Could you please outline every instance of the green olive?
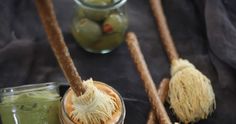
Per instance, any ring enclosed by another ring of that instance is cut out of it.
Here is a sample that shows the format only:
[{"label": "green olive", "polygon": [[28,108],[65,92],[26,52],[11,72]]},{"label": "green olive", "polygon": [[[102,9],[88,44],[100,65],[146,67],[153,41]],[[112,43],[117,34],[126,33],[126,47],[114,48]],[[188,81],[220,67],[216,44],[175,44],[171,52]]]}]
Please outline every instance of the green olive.
[{"label": "green olive", "polygon": [[103,21],[109,14],[109,10],[96,10],[84,8],[83,10],[86,17],[94,21]]},{"label": "green olive", "polygon": [[85,15],[83,9],[79,8],[78,6],[75,10],[74,15],[75,13],[74,18],[76,19],[80,19],[85,18]]},{"label": "green olive", "polygon": [[97,21],[101,21],[105,19],[109,14],[109,11],[102,10],[100,11],[94,10],[84,9],[84,10],[86,17],[92,20]]},{"label": "green olive", "polygon": [[[84,13],[86,17],[94,21],[101,21],[103,20],[109,15],[110,11],[108,10],[100,10],[96,9],[98,10],[87,8],[83,8]],[[89,5],[96,6],[106,6],[110,4],[112,4],[113,1],[111,0],[85,0],[84,2]]]},{"label": "green olive", "polygon": [[84,3],[91,5],[101,6],[108,5],[113,3],[113,0],[84,0]]},{"label": "green olive", "polygon": [[90,46],[90,48],[97,51],[106,50],[111,50],[120,45],[123,40],[124,34],[125,33],[114,33],[110,34],[106,34],[101,37],[100,38],[99,40]]},{"label": "green olive", "polygon": [[84,18],[85,19],[77,20],[79,21],[74,20],[72,29],[72,33],[73,35],[80,45],[84,47],[89,46],[89,45],[94,43],[95,42],[101,37],[102,33],[100,26],[96,23],[88,19]]},{"label": "green olive", "polygon": [[124,32],[126,29],[128,25],[127,19],[125,15],[123,14],[113,13],[108,16],[103,24],[103,32],[108,33],[120,32]]}]

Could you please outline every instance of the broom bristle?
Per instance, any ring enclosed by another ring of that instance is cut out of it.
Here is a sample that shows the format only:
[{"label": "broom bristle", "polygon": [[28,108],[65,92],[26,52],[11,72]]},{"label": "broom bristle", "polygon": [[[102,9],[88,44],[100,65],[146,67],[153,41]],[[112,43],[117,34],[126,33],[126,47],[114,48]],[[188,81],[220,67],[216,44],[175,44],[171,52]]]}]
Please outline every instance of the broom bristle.
[{"label": "broom bristle", "polygon": [[195,66],[186,60],[179,59],[173,61],[171,71],[172,77],[169,84],[169,101],[174,112],[181,121],[185,123],[193,122],[197,121],[201,119],[206,119],[209,114],[212,113],[216,106],[215,99],[215,97],[211,83],[209,79],[194,67]]},{"label": "broom bristle", "polygon": [[71,119],[78,121],[83,124],[101,124],[105,122],[111,118],[113,113],[116,109],[118,105],[117,104],[115,101],[115,98],[112,97],[101,91],[94,86],[93,81],[92,79],[91,79],[84,82],[86,89],[85,93],[79,97],[78,97],[74,95],[72,97],[73,109],[74,109],[70,116],[73,118]]}]

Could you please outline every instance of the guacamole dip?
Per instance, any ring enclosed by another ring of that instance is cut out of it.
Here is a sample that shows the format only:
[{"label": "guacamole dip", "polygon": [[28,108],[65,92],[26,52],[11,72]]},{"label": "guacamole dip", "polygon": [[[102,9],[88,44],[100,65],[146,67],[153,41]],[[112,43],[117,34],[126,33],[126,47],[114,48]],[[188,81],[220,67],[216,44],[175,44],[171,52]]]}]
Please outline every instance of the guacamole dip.
[{"label": "guacamole dip", "polygon": [[58,111],[60,103],[60,97],[56,92],[52,92],[49,90],[41,90],[37,91],[23,92],[21,93],[12,95],[8,95],[2,96],[0,103],[0,113],[1,119],[3,124],[60,124],[58,117]]}]

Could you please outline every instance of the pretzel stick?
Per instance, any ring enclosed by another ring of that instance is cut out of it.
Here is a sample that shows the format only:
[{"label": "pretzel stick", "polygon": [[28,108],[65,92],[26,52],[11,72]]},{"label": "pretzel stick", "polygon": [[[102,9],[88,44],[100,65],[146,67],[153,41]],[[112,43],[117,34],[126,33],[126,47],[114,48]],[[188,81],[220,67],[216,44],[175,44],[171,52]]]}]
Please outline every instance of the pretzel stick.
[{"label": "pretzel stick", "polygon": [[156,113],[156,118],[160,119],[159,120],[160,124],[171,124],[171,122],[159,97],[153,81],[151,77],[148,69],[143,56],[139,47],[139,45],[135,34],[131,32],[127,33],[126,42],[128,46],[130,52],[134,62],[140,75],[143,82],[144,87],[147,94],[149,98],[149,100],[152,106],[152,108]]},{"label": "pretzel stick", "polygon": [[82,95],[85,91],[85,89],[82,83],[82,80],[78,73],[74,64],[70,56],[70,54],[66,45],[60,28],[56,19],[56,18],[52,2],[52,0],[36,0],[36,6],[42,22],[48,37],[48,40],[58,61],[60,66],[64,73],[64,74],[72,89],[75,93],[78,96]]},{"label": "pretzel stick", "polygon": [[160,36],[162,40],[162,42],[168,55],[169,59],[171,62],[175,59],[178,59],[179,57],[179,56],[177,52],[172,38],[167,24],[161,4],[161,0],[150,0],[150,4],[153,12],[153,14],[156,20],[156,23],[158,27],[160,34]]},{"label": "pretzel stick", "polygon": [[[160,85],[157,91],[158,95],[159,96],[162,103],[164,103],[166,98],[168,94],[169,86],[169,79],[165,78],[160,82]],[[152,110],[151,109],[148,116],[147,123],[145,124],[156,124],[155,112]]]}]

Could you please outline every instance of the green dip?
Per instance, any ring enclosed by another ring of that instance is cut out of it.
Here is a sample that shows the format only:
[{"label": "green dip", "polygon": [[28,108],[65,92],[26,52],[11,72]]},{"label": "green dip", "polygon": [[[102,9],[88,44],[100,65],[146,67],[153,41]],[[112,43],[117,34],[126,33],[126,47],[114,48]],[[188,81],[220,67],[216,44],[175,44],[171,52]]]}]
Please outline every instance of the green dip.
[{"label": "green dip", "polygon": [[56,92],[52,92],[47,90],[41,90],[37,91],[25,92],[21,93],[12,95],[7,95],[2,97],[0,103],[0,111],[1,119],[3,124],[60,124],[58,116],[58,112],[60,103],[60,97]]}]

